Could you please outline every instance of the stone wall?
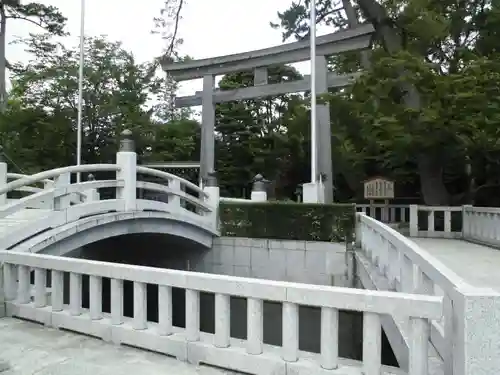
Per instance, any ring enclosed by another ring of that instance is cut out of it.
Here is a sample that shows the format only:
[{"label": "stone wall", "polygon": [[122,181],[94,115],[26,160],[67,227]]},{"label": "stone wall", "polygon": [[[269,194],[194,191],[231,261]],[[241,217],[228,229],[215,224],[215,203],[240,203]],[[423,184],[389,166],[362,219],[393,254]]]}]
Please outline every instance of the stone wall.
[{"label": "stone wall", "polygon": [[288,240],[276,240],[222,237],[214,240],[212,249],[191,255],[190,268],[200,272],[214,273],[235,276],[324,285],[346,286],[347,273],[346,258],[346,245],[342,243],[312,242]]}]

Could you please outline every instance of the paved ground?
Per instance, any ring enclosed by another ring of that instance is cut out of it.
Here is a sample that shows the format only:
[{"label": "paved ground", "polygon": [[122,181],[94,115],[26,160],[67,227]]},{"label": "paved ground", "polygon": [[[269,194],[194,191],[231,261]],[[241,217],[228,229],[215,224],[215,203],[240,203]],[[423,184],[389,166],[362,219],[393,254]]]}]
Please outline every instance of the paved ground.
[{"label": "paved ground", "polygon": [[434,256],[468,283],[477,287],[490,287],[500,292],[500,274],[499,270],[500,264],[500,250],[460,240],[419,238],[409,238]]},{"label": "paved ground", "polygon": [[109,344],[100,340],[68,332],[48,328],[37,324],[9,318],[1,318],[0,323],[0,361],[7,361],[11,368],[0,375],[112,375],[116,374],[179,375],[216,375],[235,374],[231,372],[203,366],[198,367],[182,362],[170,357],[137,349]]}]

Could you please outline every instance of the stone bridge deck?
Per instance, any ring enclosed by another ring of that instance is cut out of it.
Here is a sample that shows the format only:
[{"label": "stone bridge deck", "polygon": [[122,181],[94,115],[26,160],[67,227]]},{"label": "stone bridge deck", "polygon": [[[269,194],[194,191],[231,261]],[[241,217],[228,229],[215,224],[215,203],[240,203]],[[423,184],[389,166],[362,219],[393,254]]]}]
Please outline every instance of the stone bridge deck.
[{"label": "stone bridge deck", "polygon": [[495,248],[462,240],[454,239],[418,238],[410,238],[410,239],[453,271],[466,282],[475,287],[484,288],[492,288],[500,293],[500,274],[499,270],[500,260],[500,250]]},{"label": "stone bridge deck", "polygon": [[228,375],[234,372],[206,366],[195,366],[164,355],[130,347],[113,345],[98,339],[61,330],[51,329],[42,325],[12,318],[1,318],[0,323],[0,351],[3,361],[10,363],[10,369],[4,372],[0,371],[2,375],[97,375],[132,374],[165,375]]}]

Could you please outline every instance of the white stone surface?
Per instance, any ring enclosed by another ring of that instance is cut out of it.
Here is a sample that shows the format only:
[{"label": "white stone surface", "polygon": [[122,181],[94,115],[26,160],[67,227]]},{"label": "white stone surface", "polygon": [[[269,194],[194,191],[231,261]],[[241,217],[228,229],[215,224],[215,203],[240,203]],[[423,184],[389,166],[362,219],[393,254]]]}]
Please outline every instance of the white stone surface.
[{"label": "white stone surface", "polygon": [[233,372],[205,366],[197,366],[179,361],[174,358],[159,354],[129,347],[110,344],[98,339],[50,328],[34,323],[4,317],[0,322],[0,352],[1,360],[8,362],[11,368],[1,373],[4,375],[99,375],[147,374],[152,375],[216,375],[233,374]]},{"label": "white stone surface", "polygon": [[22,225],[26,225],[33,221],[44,218],[50,215],[51,210],[39,209],[23,209],[12,214],[4,218],[0,218],[0,237],[4,234],[6,234],[14,230]]},{"label": "white stone surface", "polygon": [[220,237],[214,239],[212,249],[208,252],[195,254],[198,258],[191,261],[195,271],[221,274],[233,276],[246,277],[322,285],[346,286],[347,276],[346,251],[346,243],[338,243],[307,241],[255,239],[233,237]]},{"label": "white stone surface", "polygon": [[500,274],[499,270],[500,262],[500,250],[493,248],[460,240],[448,239],[418,238],[410,239],[426,250],[468,283],[476,287],[488,287],[500,292]]},{"label": "white stone surface", "polygon": [[323,184],[318,182],[314,183],[310,182],[312,183],[307,183],[303,184],[303,202],[306,203],[320,203],[324,202],[324,186]]}]

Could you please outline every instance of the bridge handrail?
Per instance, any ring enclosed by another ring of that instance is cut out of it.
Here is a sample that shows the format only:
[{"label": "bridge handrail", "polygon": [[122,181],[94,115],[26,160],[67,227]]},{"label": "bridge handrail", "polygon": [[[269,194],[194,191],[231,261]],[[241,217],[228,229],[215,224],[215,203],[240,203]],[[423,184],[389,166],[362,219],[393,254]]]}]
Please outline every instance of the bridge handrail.
[{"label": "bridge handrail", "polygon": [[220,197],[219,201],[220,200],[222,202],[230,202],[247,203],[255,203],[256,201],[249,199],[240,198],[224,197]]},{"label": "bridge handrail", "polygon": [[146,190],[155,191],[163,193],[177,196],[201,209],[206,212],[213,212],[213,207],[209,206],[205,201],[197,199],[197,198],[183,191],[177,191],[167,186],[162,185],[157,183],[142,181],[137,181],[137,188]]},{"label": "bridge handrail", "polygon": [[463,208],[462,209],[467,212],[481,213],[485,213],[500,214],[500,208],[496,207],[480,207],[469,205],[465,205],[461,207]]},{"label": "bridge handrail", "polygon": [[[32,175],[22,174],[18,173],[8,172],[7,175],[7,179],[19,179],[27,177]],[[50,184],[54,183],[54,181],[49,179],[44,179],[46,180],[39,181],[45,183]]]},{"label": "bridge handrail", "polygon": [[156,177],[162,178],[166,180],[178,180],[190,189],[200,194],[201,198],[207,198],[208,194],[201,188],[197,185],[193,183],[173,174],[155,169],[142,166],[137,166],[136,169],[138,174],[142,174],[149,175]]},{"label": "bridge handrail", "polygon": [[[317,370],[321,368],[335,369],[339,360],[338,355],[339,310],[353,310],[364,312],[364,333],[363,364],[370,374],[381,373],[381,334],[380,315],[405,316],[414,322],[410,337],[413,343],[410,349],[410,358],[422,371],[412,372],[412,375],[427,375],[427,362],[429,321],[441,317],[443,309],[442,297],[302,284],[173,270],[8,251],[0,251],[0,262],[4,262],[6,303],[24,308],[11,310],[15,316],[22,318],[29,314],[33,319],[45,321],[58,314],[65,314],[65,321],[72,320],[81,323],[72,325],[73,329],[88,334],[93,328],[93,324],[81,324],[86,318],[90,321],[102,318],[102,278],[111,278],[111,319],[98,324],[114,324],[114,330],[127,329],[128,344],[148,348],[141,339],[144,331],[153,328],[148,333],[148,340],[181,340],[207,354],[213,354],[217,350],[220,355],[206,355],[209,364],[221,367],[227,366],[227,359],[235,348],[242,355],[251,357],[253,361],[231,361],[236,371],[249,372],[248,362],[261,365],[277,352],[264,345],[262,331],[263,319],[263,301],[275,301],[283,305],[283,334],[282,346],[273,360],[293,366],[302,355],[299,351],[299,306],[313,306],[321,308],[322,344],[320,353],[311,364]],[[247,298],[247,340],[235,341],[230,336],[230,296]],[[199,333],[200,292],[215,294],[216,306],[216,323],[215,334]],[[180,288],[186,291],[186,328],[178,332],[172,325],[172,288]],[[133,281],[134,291],[141,298],[134,298],[134,310],[133,327],[124,323],[123,308],[123,294],[119,291],[124,281]],[[158,297],[159,323],[155,325],[147,319],[145,299],[147,284],[158,285]],[[88,312],[82,308],[81,275],[90,275],[90,304]],[[70,306],[63,305],[64,284],[62,275],[66,272],[70,272]],[[30,305],[30,272],[30,268],[35,268],[35,290],[34,303]],[[51,272],[51,297],[49,302],[46,291],[46,271]],[[163,344],[156,346],[171,355],[172,346]],[[64,313],[69,307],[71,314]],[[204,341],[204,337],[209,337],[210,341]]]},{"label": "bridge handrail", "polygon": [[[460,287],[471,287],[453,271],[437,259],[433,257],[423,250],[415,243],[394,229],[362,213],[357,213],[358,220],[362,222],[373,229],[376,228],[377,233],[386,235],[386,240],[390,242],[400,251],[401,251],[431,279],[436,284],[441,287],[444,286],[446,292],[453,293],[453,289]],[[403,246],[397,246],[398,243]]]},{"label": "bridge handrail", "polygon": [[86,164],[80,165],[68,166],[54,169],[27,176],[11,182],[7,183],[4,187],[0,187],[0,196],[21,187],[52,178],[56,178],[62,174],[69,173],[83,173],[87,172],[110,171],[119,171],[120,167],[116,164]]},{"label": "bridge handrail", "polygon": [[[47,198],[53,198],[58,189],[56,186],[48,189],[44,189],[38,192],[19,199],[6,205],[0,207],[0,218],[3,218],[21,209],[29,207],[34,204],[43,202]],[[99,180],[97,181],[88,181],[67,185],[64,188],[64,195],[73,194],[71,193],[81,194],[85,191],[89,191],[91,189],[98,189],[110,187],[119,187],[123,186],[123,180]]]}]

